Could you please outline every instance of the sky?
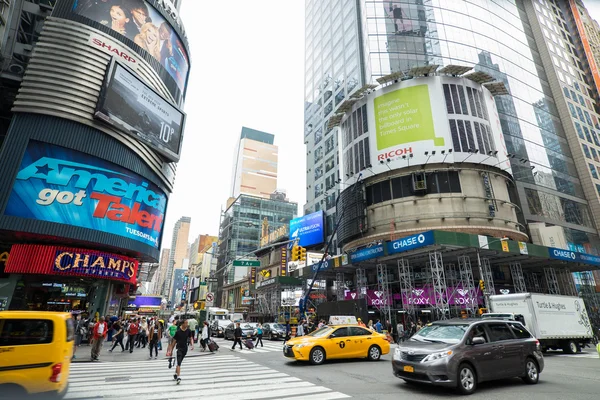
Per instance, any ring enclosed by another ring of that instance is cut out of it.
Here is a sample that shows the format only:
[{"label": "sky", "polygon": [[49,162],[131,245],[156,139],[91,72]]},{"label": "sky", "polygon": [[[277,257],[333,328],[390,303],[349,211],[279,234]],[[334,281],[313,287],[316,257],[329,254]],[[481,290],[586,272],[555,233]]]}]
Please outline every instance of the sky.
[{"label": "sky", "polygon": [[594,19],[600,23],[600,0],[584,0],[584,4],[588,10],[588,11],[592,17]]},{"label": "sky", "polygon": [[216,1],[183,0],[180,12],[189,42],[191,57],[191,68],[184,109],[187,115],[181,159],[178,164],[174,190],[169,201],[163,233],[162,248],[170,248],[174,223],[182,216],[191,216],[189,243],[200,234],[218,235],[219,215],[229,196],[235,143],[239,138],[243,126],[275,134],[275,144],[279,146],[278,188],[286,189],[290,200],[298,203],[299,210],[303,209],[306,195],[306,150],[303,139],[304,83],[304,1],[283,2],[275,0],[246,1],[242,0]]}]

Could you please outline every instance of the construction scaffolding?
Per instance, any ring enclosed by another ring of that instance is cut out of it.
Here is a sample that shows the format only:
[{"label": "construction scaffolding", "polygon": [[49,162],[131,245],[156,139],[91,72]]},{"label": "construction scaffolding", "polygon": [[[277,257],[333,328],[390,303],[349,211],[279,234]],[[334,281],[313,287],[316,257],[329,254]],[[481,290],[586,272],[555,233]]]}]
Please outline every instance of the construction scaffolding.
[{"label": "construction scaffolding", "polygon": [[493,276],[491,266],[488,258],[480,258],[481,263],[484,277],[483,277],[486,286],[485,290],[487,291],[489,295],[494,295],[496,294]]},{"label": "construction scaffolding", "polygon": [[336,279],[334,283],[337,301],[340,301],[345,299],[345,291],[344,293],[345,285],[345,277],[344,273],[340,272],[336,273]]},{"label": "construction scaffolding", "polygon": [[526,282],[526,286],[530,292],[531,291],[538,292],[538,293],[543,291],[542,290],[540,282],[537,273],[533,272],[528,272],[530,273],[525,273],[524,276]]},{"label": "construction scaffolding", "polygon": [[527,293],[527,288],[525,282],[520,262],[510,262],[509,264],[514,287],[516,293]]},{"label": "construction scaffolding", "polygon": [[544,273],[546,281],[547,288],[548,290],[548,294],[551,294],[560,295],[560,289],[558,279],[554,268],[544,268]]},{"label": "construction scaffolding", "polygon": [[415,291],[413,276],[413,270],[409,263],[408,259],[403,258],[398,260],[398,273],[400,285],[401,297],[404,310],[410,321],[416,321],[416,317],[414,301],[414,289]]},{"label": "construction scaffolding", "polygon": [[476,316],[478,307],[477,298],[478,298],[474,283],[473,275],[470,258],[471,257],[465,256],[458,257],[459,271],[458,289],[455,290],[462,290],[467,294],[462,296],[467,298],[468,302],[464,305],[464,309],[466,309],[472,317]]},{"label": "construction scaffolding", "polygon": [[379,310],[381,315],[385,315],[387,320],[387,321],[391,321],[391,307],[392,297],[389,284],[388,275],[388,270],[386,264],[377,264],[377,277],[378,289],[375,293],[376,297],[373,302],[375,306]]},{"label": "construction scaffolding", "polygon": [[366,273],[364,268],[357,268],[356,271],[356,290],[357,298],[360,299],[364,298],[366,296],[367,284],[367,280]]},{"label": "construction scaffolding", "polygon": [[581,281],[580,290],[581,296],[584,301],[590,321],[595,332],[600,332],[600,302],[596,293],[593,277],[591,271],[580,272]]},{"label": "construction scaffolding", "polygon": [[447,287],[443,262],[442,253],[437,251],[429,252],[429,261],[434,293],[435,303],[435,312],[438,320],[443,320],[447,319],[449,312],[447,293]]},{"label": "construction scaffolding", "polygon": [[559,279],[561,283],[562,287],[561,291],[564,295],[571,296],[577,296],[578,294],[573,275],[570,271],[566,270],[561,270],[559,273]]}]

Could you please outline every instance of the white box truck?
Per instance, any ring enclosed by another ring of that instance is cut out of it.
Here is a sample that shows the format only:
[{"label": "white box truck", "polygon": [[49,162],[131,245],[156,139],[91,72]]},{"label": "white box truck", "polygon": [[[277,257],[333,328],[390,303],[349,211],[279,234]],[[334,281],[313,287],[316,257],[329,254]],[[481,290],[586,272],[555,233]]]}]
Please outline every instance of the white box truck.
[{"label": "white box truck", "polygon": [[513,319],[522,322],[529,331],[539,340],[543,351],[561,349],[566,353],[572,354],[577,352],[590,343],[593,335],[592,328],[583,300],[578,297],[530,293],[515,293],[517,294],[497,295],[490,296],[490,303],[491,313],[481,316],[487,318]]}]

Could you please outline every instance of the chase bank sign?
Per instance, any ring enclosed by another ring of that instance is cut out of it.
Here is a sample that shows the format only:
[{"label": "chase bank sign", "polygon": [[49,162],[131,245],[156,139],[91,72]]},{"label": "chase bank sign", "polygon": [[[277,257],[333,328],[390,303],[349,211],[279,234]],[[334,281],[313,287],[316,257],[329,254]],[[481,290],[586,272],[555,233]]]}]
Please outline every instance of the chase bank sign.
[{"label": "chase bank sign", "polygon": [[560,249],[556,248],[549,248],[549,253],[551,258],[567,261],[575,261],[577,258],[577,253],[569,250]]},{"label": "chase bank sign", "polygon": [[396,240],[395,241],[387,242],[387,251],[388,255],[407,251],[423,247],[434,244],[434,238],[433,231],[429,231],[414,235],[413,235]]}]

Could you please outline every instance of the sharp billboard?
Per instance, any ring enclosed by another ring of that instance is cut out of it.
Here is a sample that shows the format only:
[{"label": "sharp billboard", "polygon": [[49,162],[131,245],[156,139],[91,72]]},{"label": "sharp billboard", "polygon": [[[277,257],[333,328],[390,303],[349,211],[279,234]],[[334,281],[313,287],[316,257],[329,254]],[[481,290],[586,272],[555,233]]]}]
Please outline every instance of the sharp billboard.
[{"label": "sharp billboard", "polygon": [[96,117],[114,126],[125,133],[135,137],[153,148],[172,161],[179,161],[185,117],[184,113],[165,100],[126,68],[118,63],[114,62],[97,106]]}]

